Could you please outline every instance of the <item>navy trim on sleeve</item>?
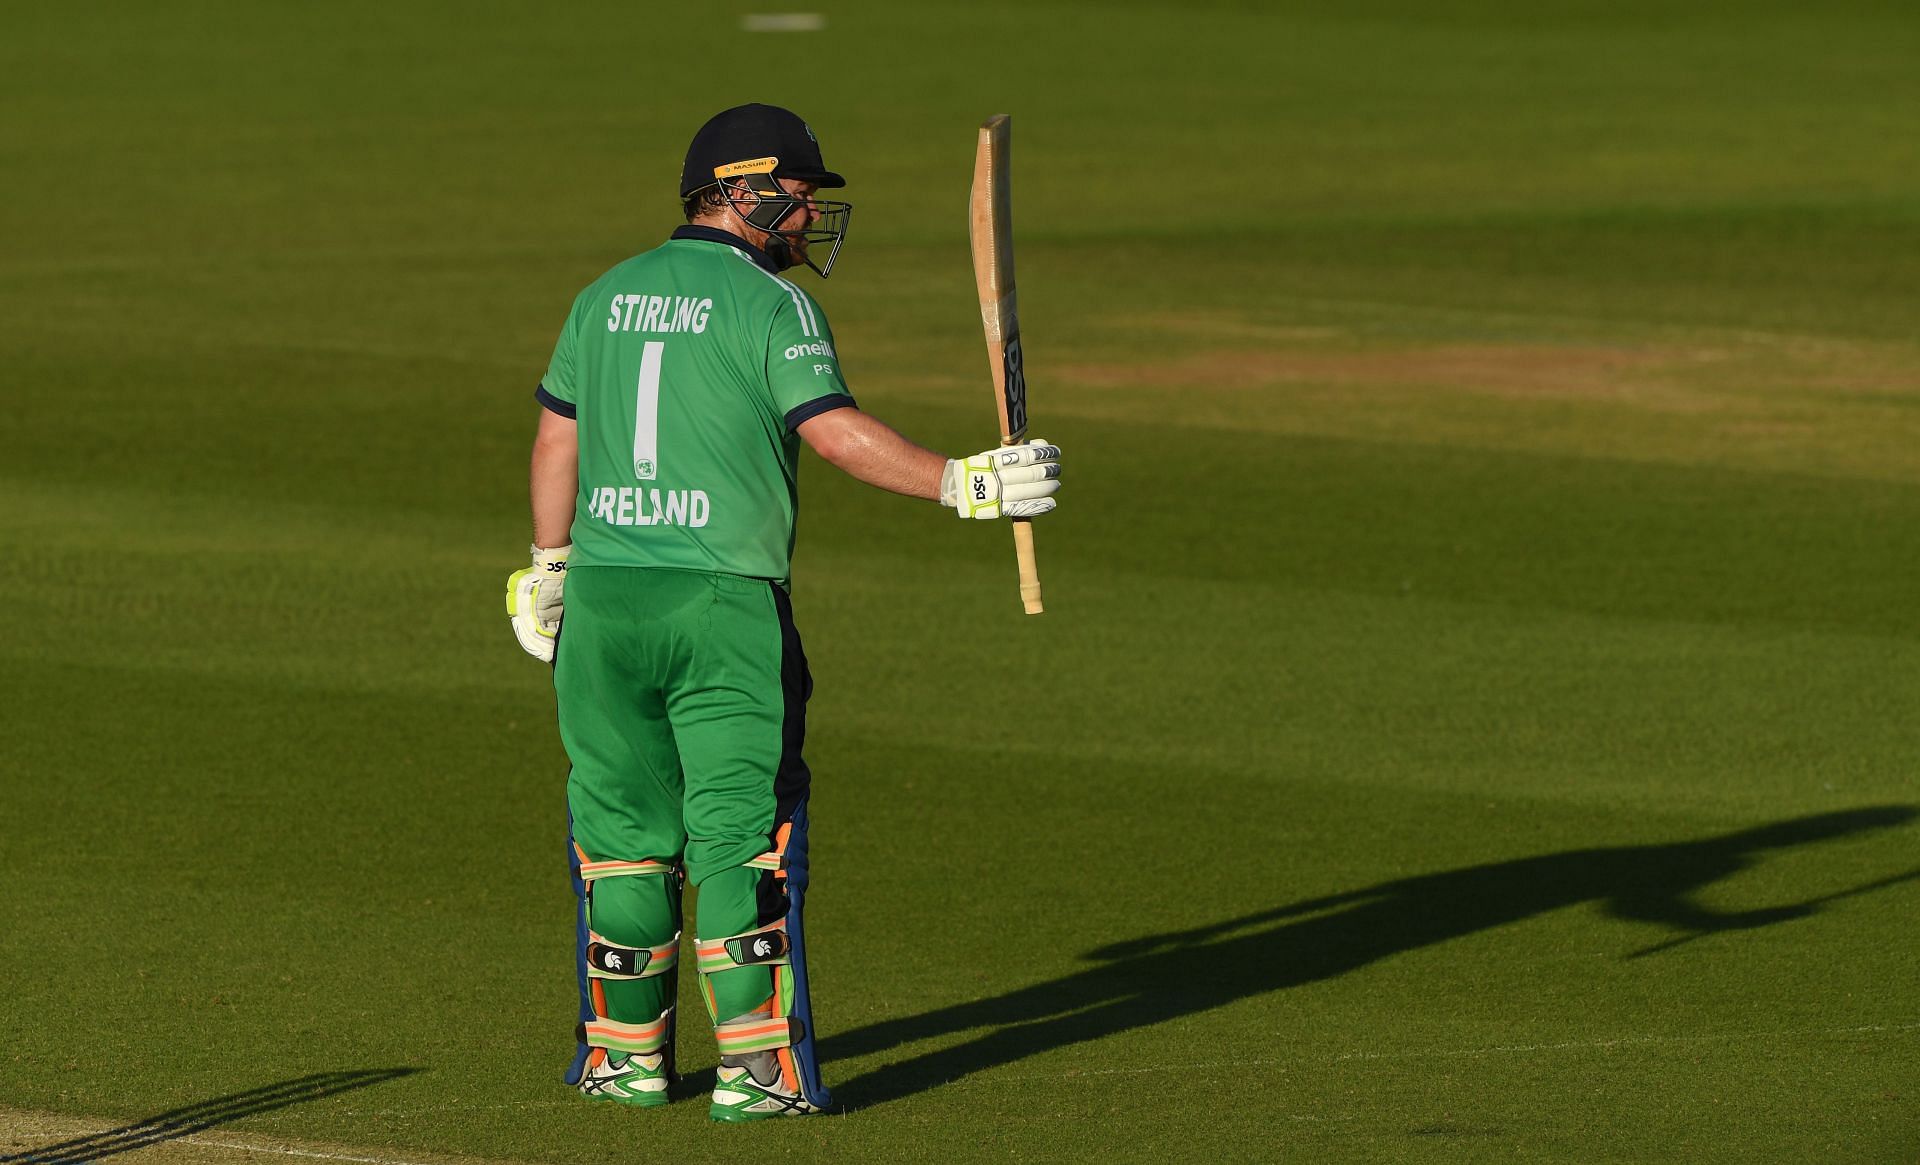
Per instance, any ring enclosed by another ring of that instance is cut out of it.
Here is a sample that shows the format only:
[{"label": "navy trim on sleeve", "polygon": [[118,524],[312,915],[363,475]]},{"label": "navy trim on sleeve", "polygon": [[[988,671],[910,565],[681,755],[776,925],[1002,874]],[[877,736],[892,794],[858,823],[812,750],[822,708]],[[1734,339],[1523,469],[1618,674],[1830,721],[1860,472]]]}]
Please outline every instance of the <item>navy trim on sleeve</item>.
[{"label": "navy trim on sleeve", "polygon": [[798,426],[813,417],[842,408],[858,408],[856,401],[849,394],[835,393],[814,399],[787,412],[784,419],[786,427],[790,432],[797,432]]},{"label": "navy trim on sleeve", "polygon": [[780,270],[766,253],[741,237],[716,228],[688,225],[673,230],[670,240],[691,240],[716,242],[737,248],[755,263],[768,272],[777,274]]},{"label": "navy trim on sleeve", "polygon": [[574,404],[561,400],[546,390],[543,383],[536,390],[535,396],[537,401],[548,410],[563,418],[570,419],[577,419],[577,410]]}]

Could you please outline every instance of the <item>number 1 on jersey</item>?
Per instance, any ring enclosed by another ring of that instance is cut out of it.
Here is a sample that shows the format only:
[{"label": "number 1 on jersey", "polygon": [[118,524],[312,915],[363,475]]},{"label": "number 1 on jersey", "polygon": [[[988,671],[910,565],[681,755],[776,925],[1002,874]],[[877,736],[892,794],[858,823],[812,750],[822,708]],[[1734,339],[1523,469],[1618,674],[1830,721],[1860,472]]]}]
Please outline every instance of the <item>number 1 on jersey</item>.
[{"label": "number 1 on jersey", "polygon": [[657,478],[658,401],[664,341],[649,341],[644,344],[637,386],[634,443],[633,449],[635,477],[642,480],[653,480]]}]

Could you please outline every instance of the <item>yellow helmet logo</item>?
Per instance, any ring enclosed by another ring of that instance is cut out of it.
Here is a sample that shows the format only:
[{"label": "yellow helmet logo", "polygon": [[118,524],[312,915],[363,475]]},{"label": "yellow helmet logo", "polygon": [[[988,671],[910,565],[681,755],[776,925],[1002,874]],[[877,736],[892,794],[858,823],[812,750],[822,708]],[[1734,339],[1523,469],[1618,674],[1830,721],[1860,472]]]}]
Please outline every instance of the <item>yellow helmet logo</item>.
[{"label": "yellow helmet logo", "polygon": [[718,180],[746,174],[769,174],[778,166],[778,157],[766,157],[736,162],[716,167],[713,174]]}]

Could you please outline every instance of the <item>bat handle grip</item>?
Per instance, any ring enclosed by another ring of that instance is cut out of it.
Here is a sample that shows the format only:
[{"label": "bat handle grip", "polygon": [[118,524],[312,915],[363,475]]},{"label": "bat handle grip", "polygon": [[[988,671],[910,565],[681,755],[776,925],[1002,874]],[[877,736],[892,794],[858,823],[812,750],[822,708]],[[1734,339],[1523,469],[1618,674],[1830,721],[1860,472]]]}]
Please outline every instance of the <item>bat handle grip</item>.
[{"label": "bat handle grip", "polygon": [[1026,614],[1031,615],[1043,613],[1044,609],[1037,567],[1031,521],[1027,519],[1012,519],[1012,524],[1019,572],[1021,600]]}]

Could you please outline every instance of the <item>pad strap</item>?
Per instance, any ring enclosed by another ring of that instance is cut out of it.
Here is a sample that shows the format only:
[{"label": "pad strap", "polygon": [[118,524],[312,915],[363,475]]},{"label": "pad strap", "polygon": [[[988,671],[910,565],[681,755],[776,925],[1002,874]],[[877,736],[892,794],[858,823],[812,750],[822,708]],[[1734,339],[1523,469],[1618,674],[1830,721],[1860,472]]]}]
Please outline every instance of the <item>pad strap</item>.
[{"label": "pad strap", "polygon": [[674,1008],[670,1005],[657,1020],[647,1024],[627,1024],[601,1016],[584,1023],[585,1042],[593,1046],[641,1054],[651,1054],[662,1050],[670,1039],[673,1028]]},{"label": "pad strap", "polygon": [[650,860],[634,861],[586,861],[583,856],[580,866],[580,876],[583,881],[590,882],[602,878],[620,876],[668,876],[678,874],[674,866]]},{"label": "pad strap", "polygon": [[630,948],[613,943],[590,930],[586,956],[589,977],[616,980],[632,980],[658,976],[672,970],[677,964],[680,936],[677,932],[670,941],[648,948]]},{"label": "pad strap", "polygon": [[697,967],[700,974],[709,975],[745,966],[790,964],[792,947],[787,930],[787,919],[783,917],[768,925],[743,934],[696,943]]},{"label": "pad strap", "polygon": [[745,866],[773,872],[777,878],[785,878],[788,864],[787,853],[792,827],[790,822],[781,825],[775,836],[775,843],[773,849],[745,862]]},{"label": "pad strap", "polygon": [[723,1056],[749,1054],[788,1047],[805,1037],[804,1024],[796,1017],[771,1018],[759,1013],[748,1018],[716,1025],[715,1032],[719,1053]]}]

